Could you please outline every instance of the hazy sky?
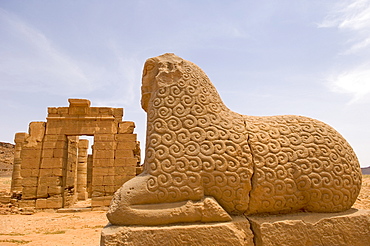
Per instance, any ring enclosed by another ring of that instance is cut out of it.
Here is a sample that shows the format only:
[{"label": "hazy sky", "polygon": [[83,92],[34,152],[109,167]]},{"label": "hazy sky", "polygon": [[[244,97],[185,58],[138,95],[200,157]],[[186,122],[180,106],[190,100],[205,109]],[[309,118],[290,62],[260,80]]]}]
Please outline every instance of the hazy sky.
[{"label": "hazy sky", "polygon": [[271,115],[294,114],[308,116],[325,122],[337,129],[350,143],[359,157],[361,166],[370,166],[370,0],[341,1],[321,0],[281,0],[243,1],[201,0],[91,1],[35,1],[0,0],[0,142],[13,142],[14,133],[27,131],[30,121],[46,121],[47,107],[68,107],[68,98],[86,98],[92,101],[92,106],[123,107],[125,111],[124,120],[134,121],[140,142],[144,143],[146,115],[140,105],[141,72],[145,59],[169,52],[174,53],[200,66],[208,75],[218,90],[226,105],[236,112],[247,115]]}]

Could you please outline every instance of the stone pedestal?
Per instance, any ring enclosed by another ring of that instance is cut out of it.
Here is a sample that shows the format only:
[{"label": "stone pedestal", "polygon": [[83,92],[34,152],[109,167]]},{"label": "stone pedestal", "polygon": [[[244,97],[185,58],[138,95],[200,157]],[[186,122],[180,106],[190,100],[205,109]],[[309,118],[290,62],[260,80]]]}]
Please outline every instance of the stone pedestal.
[{"label": "stone pedestal", "polygon": [[173,246],[182,245],[197,245],[201,246],[208,245],[221,245],[246,246],[253,245],[253,237],[248,220],[242,217],[237,217],[231,222],[218,223],[196,224],[168,225],[169,226],[118,226],[108,225],[103,229],[101,237],[101,245],[108,246],[128,245],[132,246],[143,245],[160,246],[169,245]]},{"label": "stone pedestal", "polygon": [[155,246],[174,245],[243,245],[247,246],[252,245],[261,245],[265,246],[274,245],[326,245],[339,245],[366,246],[370,245],[370,210],[363,210],[351,209],[347,211],[339,213],[297,213],[285,215],[260,215],[248,216],[248,218],[238,217],[234,217],[232,222],[218,223],[194,224],[188,224],[161,226],[119,226],[107,225],[103,230],[101,236],[101,246],[136,245],[151,245]]},{"label": "stone pedestal", "polygon": [[365,210],[350,209],[340,213],[297,213],[286,215],[247,216],[251,224],[251,228],[255,236],[254,241],[257,246],[264,245],[262,246],[283,245],[287,246],[306,245],[336,245],[366,246],[370,245],[370,210]]}]

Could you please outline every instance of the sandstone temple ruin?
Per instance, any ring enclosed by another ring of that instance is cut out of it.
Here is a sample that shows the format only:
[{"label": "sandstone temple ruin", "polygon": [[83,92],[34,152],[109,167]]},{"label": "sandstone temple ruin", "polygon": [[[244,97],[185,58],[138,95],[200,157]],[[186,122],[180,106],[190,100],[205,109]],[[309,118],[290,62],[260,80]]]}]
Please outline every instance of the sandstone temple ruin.
[{"label": "sandstone temple ruin", "polygon": [[[14,168],[12,176],[11,190],[13,199],[17,199],[19,207],[32,207],[40,209],[49,208],[63,208],[73,206],[77,201],[91,198],[91,207],[97,207],[108,206],[112,198],[113,193],[125,182],[135,176],[140,170],[140,148],[136,136],[133,132],[135,127],[134,122],[122,121],[123,113],[123,108],[90,107],[90,101],[85,99],[69,99],[69,107],[52,107],[48,108],[47,122],[30,122],[28,133],[15,133],[15,147]],[[92,154],[88,154],[89,143],[87,139],[80,139],[82,135],[93,137]]]}]

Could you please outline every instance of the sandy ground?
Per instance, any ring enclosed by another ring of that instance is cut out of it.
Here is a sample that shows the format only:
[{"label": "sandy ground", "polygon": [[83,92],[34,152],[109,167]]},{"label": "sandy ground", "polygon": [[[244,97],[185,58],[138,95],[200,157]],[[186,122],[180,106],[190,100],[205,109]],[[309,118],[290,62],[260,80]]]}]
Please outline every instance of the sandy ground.
[{"label": "sandy ground", "polygon": [[[59,246],[76,245],[81,246],[86,245],[97,246],[100,242],[100,234],[102,229],[108,222],[105,215],[106,211],[96,211],[72,213],[58,213],[51,211],[47,212],[40,212],[30,215],[0,215],[0,246],[7,246],[21,245],[34,246]],[[370,175],[364,175],[362,189],[358,199],[353,207],[360,209],[370,209]],[[5,179],[0,177],[0,191],[7,188]]]},{"label": "sandy ground", "polygon": [[26,244],[28,246],[48,246],[85,245],[99,245],[100,241],[100,234],[102,229],[108,222],[105,215],[106,211],[92,211],[90,212],[69,213],[39,212],[32,215],[0,215],[0,245],[5,246]]}]

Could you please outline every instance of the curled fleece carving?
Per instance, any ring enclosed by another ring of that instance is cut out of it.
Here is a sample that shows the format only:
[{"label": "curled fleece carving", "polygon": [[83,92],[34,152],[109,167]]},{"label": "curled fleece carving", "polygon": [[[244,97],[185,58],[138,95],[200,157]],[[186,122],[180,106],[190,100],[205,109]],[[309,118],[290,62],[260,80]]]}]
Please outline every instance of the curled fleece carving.
[{"label": "curled fleece carving", "polygon": [[305,117],[292,115],[263,117],[246,116],[233,112],[225,106],[215,88],[206,75],[198,66],[171,53],[147,60],[144,67],[142,85],[142,107],[147,113],[147,129],[144,172],[126,183],[116,192],[107,215],[112,224],[136,224],[153,225],[182,222],[209,221],[229,221],[234,214],[276,213],[303,210],[315,212],[337,212],[349,209],[355,201],[360,190],[361,182],[361,172],[357,158],[352,149],[343,137],[331,127],[319,121]]}]

